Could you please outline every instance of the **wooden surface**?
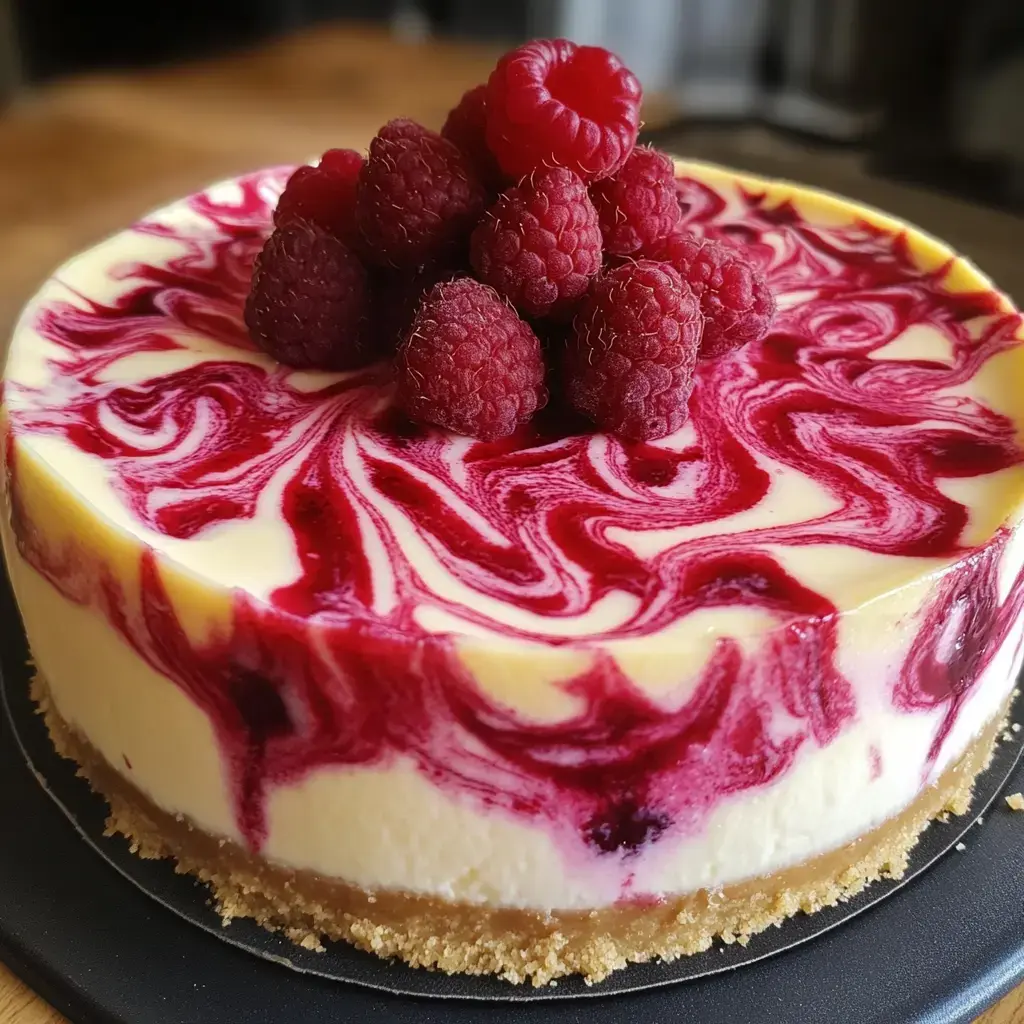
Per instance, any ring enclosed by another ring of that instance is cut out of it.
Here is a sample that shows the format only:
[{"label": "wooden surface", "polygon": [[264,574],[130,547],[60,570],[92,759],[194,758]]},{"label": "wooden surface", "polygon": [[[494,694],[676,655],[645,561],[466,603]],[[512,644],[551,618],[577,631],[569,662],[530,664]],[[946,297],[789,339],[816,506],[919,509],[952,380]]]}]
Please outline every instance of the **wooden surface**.
[{"label": "wooden surface", "polygon": [[[59,84],[22,97],[0,116],[0,335],[5,338],[16,312],[50,270],[70,255],[162,203],[219,178],[260,166],[304,160],[333,145],[363,148],[384,120],[404,114],[437,128],[460,92],[486,77],[496,53],[486,47],[435,42],[403,43],[366,28],[331,28],[192,67],[91,77]],[[881,205],[951,240],[1018,297],[1024,295],[1024,263],[1018,258],[1024,226],[1018,219],[864,176],[857,156],[841,153],[815,153],[757,131],[689,134],[672,148],[771,174],[796,177]],[[0,1024],[59,1024],[63,1019],[0,965]],[[1022,987],[980,1019],[985,1024],[1024,1024],[1024,991]]]}]

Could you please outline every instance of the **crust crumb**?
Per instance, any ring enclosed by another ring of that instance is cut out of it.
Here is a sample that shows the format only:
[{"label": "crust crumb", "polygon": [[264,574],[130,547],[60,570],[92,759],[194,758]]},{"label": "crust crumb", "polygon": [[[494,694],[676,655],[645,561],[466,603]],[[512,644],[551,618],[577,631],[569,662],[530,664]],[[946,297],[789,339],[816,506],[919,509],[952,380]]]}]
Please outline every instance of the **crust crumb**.
[{"label": "crust crumb", "polygon": [[1013,811],[1020,812],[1024,811],[1024,794],[1017,792],[1006,796],[1005,800],[1008,806]]},{"label": "crust crumb", "polygon": [[[236,917],[249,917],[270,930],[279,931],[303,948],[322,952],[324,940],[344,940],[379,956],[446,973],[493,974],[513,984],[547,985],[563,975],[578,974],[590,985],[633,962],[668,960],[709,950],[715,940],[745,945],[758,933],[798,913],[811,913],[849,899],[880,878],[900,878],[906,870],[909,854],[930,821],[962,813],[969,807],[975,777],[988,765],[1002,723],[999,716],[962,758],[900,815],[844,847],[775,875],[667,899],[657,906],[618,905],[594,910],[542,912],[452,902],[407,892],[379,890],[373,892],[265,860],[231,840],[209,834],[157,807],[62,720],[52,705],[45,682],[37,674],[32,691],[59,753],[78,763],[80,773],[111,805],[105,835],[125,835],[133,852],[144,858],[172,858],[178,873],[194,875],[210,887],[214,907],[226,927]],[[1013,809],[1024,810],[1024,798],[1019,792],[1006,800]]]}]

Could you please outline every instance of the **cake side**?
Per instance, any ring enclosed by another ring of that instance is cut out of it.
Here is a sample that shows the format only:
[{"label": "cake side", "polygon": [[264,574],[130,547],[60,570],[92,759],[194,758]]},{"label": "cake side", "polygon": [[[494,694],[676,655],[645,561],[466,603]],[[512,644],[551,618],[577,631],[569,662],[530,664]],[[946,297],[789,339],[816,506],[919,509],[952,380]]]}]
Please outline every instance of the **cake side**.
[{"label": "cake side", "polygon": [[963,756],[897,816],[845,846],[777,874],[652,902],[626,903],[597,910],[546,913],[452,902],[393,890],[367,891],[332,879],[270,863],[231,841],[225,842],[160,809],[108,765],[88,741],[71,731],[53,708],[44,678],[36,675],[32,692],[58,751],[79,765],[79,773],[111,804],[106,833],[129,838],[134,853],[147,858],[173,858],[180,872],[194,874],[210,886],[225,923],[246,916],[310,949],[321,949],[323,939],[346,940],[369,952],[448,973],[497,974],[506,981],[541,986],[567,974],[581,974],[589,985],[630,964],[658,958],[668,961],[707,950],[715,939],[746,944],[750,937],[798,913],[811,913],[850,898],[878,879],[903,877],[910,853],[931,821],[968,810],[976,777],[987,768],[1004,724],[1002,713],[969,745]]}]

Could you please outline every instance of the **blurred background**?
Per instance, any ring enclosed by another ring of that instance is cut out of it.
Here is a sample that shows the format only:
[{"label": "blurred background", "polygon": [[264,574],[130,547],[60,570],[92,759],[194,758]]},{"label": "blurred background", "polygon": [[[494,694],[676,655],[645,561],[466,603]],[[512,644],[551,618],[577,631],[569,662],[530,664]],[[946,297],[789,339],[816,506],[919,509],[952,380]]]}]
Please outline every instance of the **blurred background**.
[{"label": "blurred background", "polygon": [[564,35],[617,50],[644,82],[646,138],[671,151],[809,182],[880,205],[948,239],[978,262],[1006,289],[1024,301],[1024,260],[1019,259],[1024,211],[1024,0],[605,0],[155,0],[135,5],[83,0],[0,0],[0,328],[55,263],[153,206],[219,177],[260,165],[304,160],[331,146],[364,147],[384,120],[406,114],[436,129],[463,90],[484,79],[500,51],[533,35]]}]

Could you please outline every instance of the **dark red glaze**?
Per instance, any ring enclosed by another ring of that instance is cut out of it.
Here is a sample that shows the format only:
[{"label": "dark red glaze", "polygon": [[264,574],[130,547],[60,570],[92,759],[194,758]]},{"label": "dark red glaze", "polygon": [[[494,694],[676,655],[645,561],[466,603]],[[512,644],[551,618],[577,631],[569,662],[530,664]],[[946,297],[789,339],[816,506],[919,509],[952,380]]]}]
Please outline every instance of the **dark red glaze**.
[{"label": "dark red glaze", "polygon": [[[1017,322],[987,293],[950,295],[909,260],[905,241],[864,224],[825,230],[806,224],[790,205],[769,210],[754,194],[738,215],[709,187],[685,181],[680,192],[688,227],[749,246],[780,297],[793,292],[766,340],[699,368],[689,424],[679,438],[653,445],[624,445],[552,410],[505,442],[478,444],[407,424],[393,409],[391,376],[384,365],[304,387],[268,360],[238,361],[252,350],[240,318],[250,267],[269,224],[277,173],[243,178],[234,203],[203,194],[188,201],[195,231],[148,221],[136,227],[140,257],[150,235],[181,239],[183,254],[155,267],[140,261],[110,273],[131,274],[133,286],[113,304],[51,302],[39,312],[36,327],[60,349],[62,387],[40,393],[13,382],[12,430],[55,435],[107,461],[114,489],[140,524],[181,540],[253,516],[271,481],[287,473],[278,512],[293,536],[299,572],[261,601],[238,591],[229,633],[197,646],[175,616],[152,552],[142,559],[140,607],[86,551],[44,548],[21,517],[11,448],[14,528],[26,557],[73,600],[95,603],[139,654],[174,681],[210,716],[233,780],[239,826],[254,849],[264,840],[266,791],[320,766],[381,764],[406,756],[439,788],[540,824],[598,854],[628,857],[666,834],[695,831],[717,802],[780,777],[804,744],[826,745],[856,714],[853,691],[836,665],[838,608],[784,570],[770,548],[841,543],[879,554],[962,560],[929,605],[896,687],[895,701],[909,712],[943,707],[944,730],[1019,611],[1020,596],[999,606],[994,590],[1000,543],[974,552],[961,543],[968,511],[939,487],[942,479],[984,475],[1019,463],[1013,423],[973,400],[942,397],[1013,341]],[[562,684],[579,710],[556,724],[536,723],[488,698],[458,660],[451,635],[424,630],[414,614],[419,606],[437,607],[476,626],[524,639],[594,651],[590,669]],[[709,607],[760,609],[778,623],[754,654],[721,637],[703,667],[680,666],[681,700],[660,703],[641,692],[597,642],[648,635]],[[700,527],[771,503],[772,463],[815,480],[835,510],[799,523],[778,515],[742,532],[703,531],[640,557],[614,532]],[[202,362],[132,383],[106,381],[105,371],[128,353],[176,351],[192,338],[220,348]],[[453,601],[438,594],[409,559],[383,510],[402,515],[444,573],[482,600]],[[950,341],[950,362],[872,358],[911,324],[932,326]],[[600,632],[575,637],[575,621],[611,597],[629,608]],[[492,615],[493,602],[567,625],[555,638]],[[939,647],[947,621],[963,621],[953,656]],[[392,576],[373,565],[368,538],[388,555]]]},{"label": "dark red glaze", "polygon": [[701,460],[701,452],[698,448],[686,449],[681,452],[672,452],[645,444],[636,444],[631,446],[625,446],[629,475],[637,484],[649,487],[667,487],[675,481],[680,463],[697,462]]}]

